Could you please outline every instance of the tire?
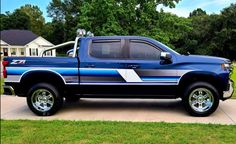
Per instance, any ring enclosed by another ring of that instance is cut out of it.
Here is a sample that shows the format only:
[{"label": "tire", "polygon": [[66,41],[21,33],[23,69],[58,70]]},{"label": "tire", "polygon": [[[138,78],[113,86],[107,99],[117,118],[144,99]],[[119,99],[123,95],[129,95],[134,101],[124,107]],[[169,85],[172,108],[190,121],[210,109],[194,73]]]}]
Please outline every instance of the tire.
[{"label": "tire", "polygon": [[65,97],[65,102],[68,103],[74,103],[79,101],[80,99],[80,97],[75,96],[71,96],[69,97]]},{"label": "tire", "polygon": [[214,113],[217,108],[219,104],[219,93],[214,86],[206,82],[195,82],[190,85],[185,89],[182,100],[185,108],[188,113],[193,116],[202,117],[208,116],[213,113]]},{"label": "tire", "polygon": [[27,98],[27,104],[31,111],[37,115],[42,116],[50,116],[54,114],[61,108],[63,103],[63,99],[61,95],[60,97],[60,93],[57,88],[50,84],[46,83],[39,83],[35,85],[28,91]]}]

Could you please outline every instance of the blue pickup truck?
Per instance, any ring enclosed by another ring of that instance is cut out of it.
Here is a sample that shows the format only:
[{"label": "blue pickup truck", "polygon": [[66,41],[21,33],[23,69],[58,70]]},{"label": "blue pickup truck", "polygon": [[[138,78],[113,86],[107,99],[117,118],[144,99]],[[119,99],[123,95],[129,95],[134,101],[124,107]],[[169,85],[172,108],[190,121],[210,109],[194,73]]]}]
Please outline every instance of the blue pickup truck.
[{"label": "blue pickup truck", "polygon": [[145,98],[157,99],[162,98],[166,99],[181,98],[184,106],[189,114],[196,116],[207,116],[213,113],[217,109],[220,100],[225,100],[231,97],[233,92],[233,82],[229,78],[231,71],[231,61],[225,58],[195,55],[182,55],[176,52],[165,45],[153,39],[137,36],[98,36],[94,37],[76,37],[73,55],[66,57],[6,57],[3,61],[3,74],[5,78],[4,90],[6,94],[13,94],[20,96],[27,97],[27,103],[30,109],[36,114],[42,116],[54,115],[62,106],[64,98],[68,101],[76,101],[82,98],[134,98],[147,99]]}]

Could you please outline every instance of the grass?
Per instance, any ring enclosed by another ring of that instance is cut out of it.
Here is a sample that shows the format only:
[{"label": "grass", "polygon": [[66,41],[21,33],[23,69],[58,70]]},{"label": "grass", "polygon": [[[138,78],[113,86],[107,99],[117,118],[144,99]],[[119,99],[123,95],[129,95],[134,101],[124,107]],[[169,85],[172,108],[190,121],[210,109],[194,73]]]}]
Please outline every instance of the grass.
[{"label": "grass", "polygon": [[46,121],[10,120],[1,120],[1,143],[15,143],[19,144],[36,143],[65,143],[72,144],[76,143],[80,144],[89,143],[148,143],[169,143],[167,144],[176,143],[226,143],[228,144],[236,142],[236,125],[224,125],[202,124],[191,124],[169,123],[155,123],[133,122],[104,122],[96,121],[92,122],[86,121]]},{"label": "grass", "polygon": [[3,94],[4,90],[3,88],[4,78],[3,79],[0,75],[0,83],[1,81],[0,86],[0,95]]},{"label": "grass", "polygon": [[235,90],[233,95],[232,98],[236,98],[236,65],[233,70],[233,75],[232,73],[231,78],[234,82],[234,90]]}]

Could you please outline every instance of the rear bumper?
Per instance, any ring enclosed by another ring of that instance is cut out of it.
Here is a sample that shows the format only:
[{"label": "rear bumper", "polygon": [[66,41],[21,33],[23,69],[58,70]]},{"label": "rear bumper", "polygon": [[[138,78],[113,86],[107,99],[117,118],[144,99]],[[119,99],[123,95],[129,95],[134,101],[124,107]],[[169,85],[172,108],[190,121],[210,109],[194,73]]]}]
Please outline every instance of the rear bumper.
[{"label": "rear bumper", "polygon": [[228,90],[227,91],[223,91],[223,100],[225,100],[231,98],[234,92],[234,82],[231,80],[229,80],[228,86]]},{"label": "rear bumper", "polygon": [[15,91],[13,87],[12,86],[4,85],[3,84],[4,91],[4,95],[11,95],[15,96]]}]

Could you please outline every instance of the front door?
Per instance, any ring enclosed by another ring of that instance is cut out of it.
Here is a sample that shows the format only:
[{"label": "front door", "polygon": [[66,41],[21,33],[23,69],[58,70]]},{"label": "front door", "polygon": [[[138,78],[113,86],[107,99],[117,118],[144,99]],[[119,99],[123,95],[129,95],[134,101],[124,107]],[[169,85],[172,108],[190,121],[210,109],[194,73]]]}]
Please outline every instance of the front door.
[{"label": "front door", "polygon": [[[176,71],[173,67],[172,64],[164,65],[161,64],[160,56],[162,51],[162,49],[161,49],[155,45],[147,41],[135,39],[129,39],[128,42],[128,58],[126,64],[127,64],[127,82],[130,83],[129,88],[131,93],[135,94],[135,95],[160,96],[166,97],[167,96],[173,96],[175,93],[175,89],[177,84],[178,78],[177,76],[176,78]],[[128,80],[132,78],[133,78],[132,81],[128,81]]]}]

